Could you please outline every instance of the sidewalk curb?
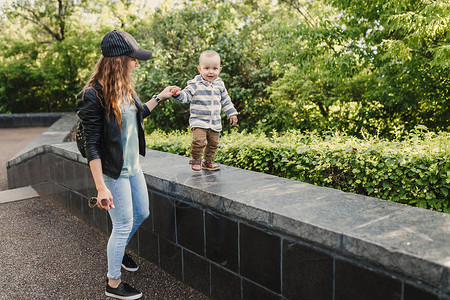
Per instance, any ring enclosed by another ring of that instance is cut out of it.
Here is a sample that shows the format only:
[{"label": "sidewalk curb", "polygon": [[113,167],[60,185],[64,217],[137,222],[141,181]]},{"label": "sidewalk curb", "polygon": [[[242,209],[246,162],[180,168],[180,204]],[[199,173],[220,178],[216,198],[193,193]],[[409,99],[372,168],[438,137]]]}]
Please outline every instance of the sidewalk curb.
[{"label": "sidewalk curb", "polygon": [[0,191],[0,204],[17,201],[24,200],[32,198],[39,197],[39,195],[31,186],[28,186],[24,187],[13,189],[8,190]]}]

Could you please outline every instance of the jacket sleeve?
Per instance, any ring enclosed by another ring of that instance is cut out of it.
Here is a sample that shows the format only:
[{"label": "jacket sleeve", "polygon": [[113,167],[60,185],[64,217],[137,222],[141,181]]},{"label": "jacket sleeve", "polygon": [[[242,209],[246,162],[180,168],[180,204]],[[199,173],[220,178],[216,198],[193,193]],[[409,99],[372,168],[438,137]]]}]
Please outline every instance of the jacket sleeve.
[{"label": "jacket sleeve", "polygon": [[137,95],[133,95],[133,97],[135,101],[136,105],[138,105],[140,109],[141,113],[143,119],[149,116],[151,112],[150,111],[146,104],[141,102],[138,96]]},{"label": "jacket sleeve", "polygon": [[233,104],[229,95],[228,94],[227,90],[224,85],[223,85],[221,93],[221,103],[222,109],[226,114],[229,117],[233,115],[237,115],[238,113]]},{"label": "jacket sleeve", "polygon": [[92,88],[88,88],[77,95],[77,114],[79,117],[83,126],[83,132],[85,137],[86,147],[86,154],[88,162],[94,159],[101,158],[101,147],[104,116],[104,108],[101,103],[95,92]]},{"label": "jacket sleeve", "polygon": [[195,94],[197,87],[195,83],[192,83],[188,82],[188,85],[182,90],[178,96],[174,97],[171,98],[173,98],[177,101],[183,103],[190,103],[192,100]]}]

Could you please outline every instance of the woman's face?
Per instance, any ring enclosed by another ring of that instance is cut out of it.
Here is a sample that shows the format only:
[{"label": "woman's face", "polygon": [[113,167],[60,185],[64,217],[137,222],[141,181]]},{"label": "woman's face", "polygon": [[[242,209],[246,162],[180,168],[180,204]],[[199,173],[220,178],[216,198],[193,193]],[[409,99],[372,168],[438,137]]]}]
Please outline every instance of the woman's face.
[{"label": "woman's face", "polygon": [[130,75],[131,75],[136,67],[139,66],[138,60],[134,58],[129,57],[128,64],[128,69],[130,73]]}]

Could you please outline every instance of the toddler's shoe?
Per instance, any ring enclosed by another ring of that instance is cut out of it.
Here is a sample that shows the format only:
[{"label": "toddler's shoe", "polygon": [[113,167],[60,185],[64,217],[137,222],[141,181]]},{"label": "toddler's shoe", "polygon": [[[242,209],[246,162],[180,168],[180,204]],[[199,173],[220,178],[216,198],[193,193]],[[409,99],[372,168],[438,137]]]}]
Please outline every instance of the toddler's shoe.
[{"label": "toddler's shoe", "polygon": [[201,160],[197,160],[193,159],[189,162],[191,165],[191,171],[197,173],[201,172],[202,169],[201,164]]},{"label": "toddler's shoe", "polygon": [[220,166],[212,161],[208,161],[206,160],[204,161],[203,161],[202,165],[202,169],[211,170],[211,171],[215,171],[220,169]]}]

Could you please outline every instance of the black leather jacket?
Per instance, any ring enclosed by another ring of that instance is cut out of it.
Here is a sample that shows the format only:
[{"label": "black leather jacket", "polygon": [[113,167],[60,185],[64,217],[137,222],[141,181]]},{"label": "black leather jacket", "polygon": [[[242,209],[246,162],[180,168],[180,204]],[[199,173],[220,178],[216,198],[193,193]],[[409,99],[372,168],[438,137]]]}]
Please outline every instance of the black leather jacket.
[{"label": "black leather jacket", "polygon": [[[83,91],[77,95],[77,113],[82,122],[86,145],[86,155],[89,162],[94,159],[101,158],[102,170],[104,174],[114,179],[118,179],[124,162],[121,135],[121,130],[116,121],[113,112],[108,115],[102,91],[102,86],[96,81],[91,88],[86,89],[83,97]],[[143,119],[148,116],[150,112],[147,106],[142,104],[138,97],[134,96],[137,111],[139,147],[139,153],[145,157],[145,140]]]}]

